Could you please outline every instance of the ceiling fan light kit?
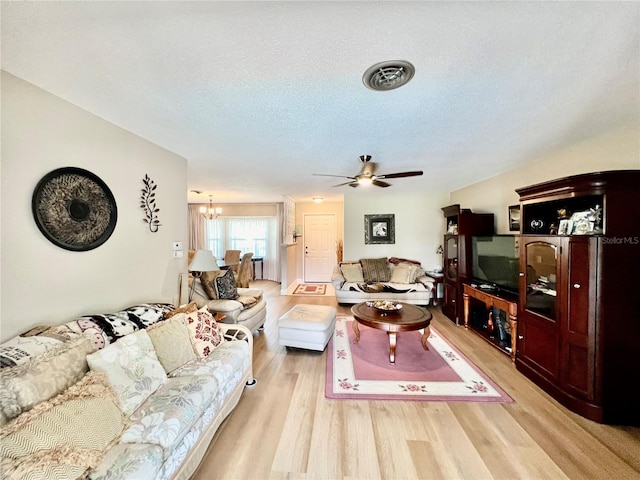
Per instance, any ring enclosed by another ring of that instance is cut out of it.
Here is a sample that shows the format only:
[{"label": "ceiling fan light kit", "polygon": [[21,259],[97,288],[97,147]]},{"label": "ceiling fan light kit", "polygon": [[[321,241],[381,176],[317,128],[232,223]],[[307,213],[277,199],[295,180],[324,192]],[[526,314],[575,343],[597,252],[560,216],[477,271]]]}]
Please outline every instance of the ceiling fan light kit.
[{"label": "ceiling fan light kit", "polygon": [[375,171],[377,164],[373,162],[370,162],[371,156],[369,155],[362,155],[359,157],[363,165],[360,173],[354,176],[350,176],[323,174],[312,174],[316,176],[323,176],[343,178],[349,179],[349,181],[333,186],[336,187],[347,185],[353,187],[373,185],[385,188],[391,186],[390,183],[382,181],[384,179],[410,177],[423,175],[423,171],[412,171],[391,173],[389,174],[376,175]]}]

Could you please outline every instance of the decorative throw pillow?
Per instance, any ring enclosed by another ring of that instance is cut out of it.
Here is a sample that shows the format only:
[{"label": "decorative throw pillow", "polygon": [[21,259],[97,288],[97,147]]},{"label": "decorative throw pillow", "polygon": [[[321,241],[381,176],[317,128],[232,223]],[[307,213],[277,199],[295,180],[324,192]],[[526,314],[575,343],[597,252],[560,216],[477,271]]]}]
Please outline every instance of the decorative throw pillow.
[{"label": "decorative throw pillow", "polygon": [[362,266],[363,274],[365,282],[388,282],[390,279],[390,270],[387,258],[380,258],[376,259],[361,259],[360,262]]},{"label": "decorative throw pillow", "polygon": [[3,418],[9,419],[32,408],[37,404],[47,400],[59,394],[80,380],[88,370],[86,356],[95,350],[90,339],[85,337],[79,337],[78,339],[67,342],[58,347],[48,351],[26,364],[8,369],[3,369],[0,374],[0,384],[3,394],[0,398],[0,408]]},{"label": "decorative throw pillow", "polygon": [[215,285],[215,279],[220,276],[225,274],[227,272],[224,270],[217,270],[213,271],[203,272],[200,278],[200,282],[204,291],[209,299],[213,300],[218,298]]},{"label": "decorative throw pillow", "polygon": [[40,336],[25,337],[17,336],[0,345],[0,368],[9,367],[24,363],[50,349],[60,345],[62,341],[50,337]]},{"label": "decorative throw pillow", "polygon": [[118,397],[122,411],[130,415],[141,405],[143,401],[163,384],[167,378],[166,373],[156,354],[150,338],[145,329],[132,334],[127,335],[116,342],[88,356],[87,360],[91,370],[98,370],[106,373],[110,383]]},{"label": "decorative throw pillow", "polygon": [[400,263],[391,269],[391,275],[390,282],[394,283],[411,284],[416,282],[417,275],[420,270],[419,266],[411,263]]},{"label": "decorative throw pillow", "polygon": [[345,264],[341,266],[341,271],[344,277],[346,282],[352,283],[357,282],[364,282],[362,267],[360,263],[354,263],[352,264]]},{"label": "decorative throw pillow", "polygon": [[110,443],[122,433],[126,420],[119,408],[115,396],[103,373],[90,372],[80,381],[61,394],[45,402],[40,403],[37,407],[23,414],[11,423],[2,429],[2,440],[0,444],[3,478],[82,478],[88,469],[97,466]]},{"label": "decorative throw pillow", "polygon": [[410,283],[414,283],[418,281],[418,279],[426,274],[424,269],[420,266],[416,266],[416,269],[413,277],[413,281]]},{"label": "decorative throw pillow", "polygon": [[205,358],[218,346],[224,341],[223,333],[213,316],[205,306],[196,312],[187,314],[185,321],[190,337],[192,346],[199,358]]},{"label": "decorative throw pillow", "polygon": [[411,273],[411,268],[407,265],[396,265],[391,271],[390,283],[408,284]]},{"label": "decorative throw pillow", "polygon": [[233,300],[237,298],[238,294],[234,276],[233,271],[229,268],[223,275],[219,276],[214,279],[214,283],[217,296],[218,299],[229,299]]},{"label": "decorative throw pillow", "polygon": [[190,335],[185,323],[187,317],[187,313],[180,313],[175,315],[169,320],[156,324],[146,330],[152,342],[157,356],[165,371],[168,374],[185,364],[197,358],[191,343]]},{"label": "decorative throw pillow", "polygon": [[181,313],[189,313],[197,311],[198,308],[196,302],[192,302],[185,305],[183,305],[178,308],[166,313],[164,317],[166,321],[168,319],[169,319],[174,316]]}]

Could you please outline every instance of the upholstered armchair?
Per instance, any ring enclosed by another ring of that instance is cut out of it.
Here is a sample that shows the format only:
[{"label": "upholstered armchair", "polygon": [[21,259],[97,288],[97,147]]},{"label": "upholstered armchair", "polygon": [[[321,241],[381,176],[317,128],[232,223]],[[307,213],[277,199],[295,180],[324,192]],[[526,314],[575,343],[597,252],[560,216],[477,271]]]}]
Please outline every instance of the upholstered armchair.
[{"label": "upholstered armchair", "polygon": [[227,316],[221,322],[226,323],[243,325],[253,332],[262,327],[266,319],[266,304],[261,290],[250,288],[236,288],[237,297],[228,299],[212,298],[212,292],[206,292],[201,280],[206,280],[217,274],[224,274],[222,270],[214,272],[204,272],[201,277],[193,277],[188,274],[181,274],[180,289],[180,304],[185,304],[189,302],[189,293],[192,286],[191,301],[195,302],[199,308],[206,306],[212,312],[222,313]]}]

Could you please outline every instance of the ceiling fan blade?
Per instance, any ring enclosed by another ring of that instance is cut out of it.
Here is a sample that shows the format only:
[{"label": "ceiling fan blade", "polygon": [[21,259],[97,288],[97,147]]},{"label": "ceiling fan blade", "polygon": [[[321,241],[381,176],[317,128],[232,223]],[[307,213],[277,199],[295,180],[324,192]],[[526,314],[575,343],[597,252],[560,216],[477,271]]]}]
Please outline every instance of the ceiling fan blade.
[{"label": "ceiling fan blade", "polygon": [[334,187],[338,187],[346,185],[355,186],[359,185],[358,184],[357,181],[350,181],[348,182],[343,183],[336,185],[334,185]]},{"label": "ceiling fan blade", "polygon": [[423,175],[423,171],[410,171],[406,172],[401,172],[382,175],[379,175],[375,176],[379,179],[382,179],[399,178],[415,176],[419,176]]},{"label": "ceiling fan blade", "polygon": [[356,180],[355,182],[348,183],[349,186],[355,188],[359,186],[359,184]]},{"label": "ceiling fan blade", "polygon": [[376,179],[372,181],[372,184],[379,187],[388,187],[392,185],[390,184]]},{"label": "ceiling fan blade", "polygon": [[318,174],[311,174],[314,176],[321,176],[330,177],[345,178],[353,180],[355,180],[355,177],[350,176],[336,175]]}]

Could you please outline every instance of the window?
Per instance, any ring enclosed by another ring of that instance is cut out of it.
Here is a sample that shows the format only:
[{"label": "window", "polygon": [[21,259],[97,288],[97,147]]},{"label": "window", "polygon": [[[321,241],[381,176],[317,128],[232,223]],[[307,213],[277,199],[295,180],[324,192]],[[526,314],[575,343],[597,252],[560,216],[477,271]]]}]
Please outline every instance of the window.
[{"label": "window", "polygon": [[219,217],[214,220],[206,220],[206,241],[207,249],[210,249],[217,258],[223,258],[226,250],[240,250],[242,254],[252,252],[254,257],[263,257],[262,268],[262,278],[266,279],[277,280],[277,276],[275,271],[278,243],[278,229],[276,217],[259,216],[251,217]]}]

